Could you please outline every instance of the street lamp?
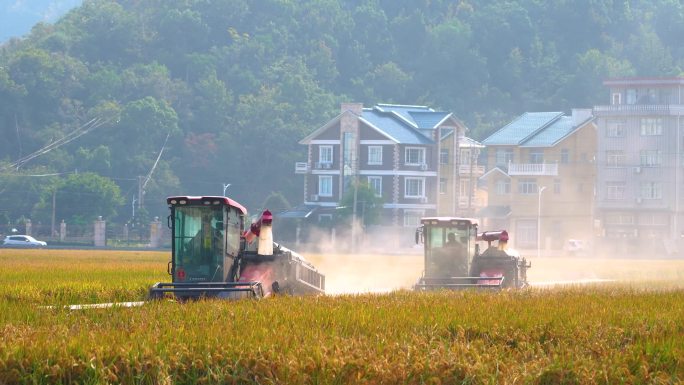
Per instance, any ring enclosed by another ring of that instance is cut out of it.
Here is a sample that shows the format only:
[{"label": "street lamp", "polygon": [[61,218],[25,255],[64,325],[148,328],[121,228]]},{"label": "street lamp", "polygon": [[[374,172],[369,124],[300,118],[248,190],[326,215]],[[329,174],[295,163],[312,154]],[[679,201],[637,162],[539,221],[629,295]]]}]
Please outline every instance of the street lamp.
[{"label": "street lamp", "polygon": [[546,188],[546,186],[542,186],[539,188],[538,195],[538,205],[537,228],[537,256],[539,259],[541,252],[541,197],[543,192]]},{"label": "street lamp", "polygon": [[223,195],[225,198],[226,194],[225,196],[226,192],[226,189],[230,186],[232,185],[230,184],[225,184],[224,182],[223,187]]}]

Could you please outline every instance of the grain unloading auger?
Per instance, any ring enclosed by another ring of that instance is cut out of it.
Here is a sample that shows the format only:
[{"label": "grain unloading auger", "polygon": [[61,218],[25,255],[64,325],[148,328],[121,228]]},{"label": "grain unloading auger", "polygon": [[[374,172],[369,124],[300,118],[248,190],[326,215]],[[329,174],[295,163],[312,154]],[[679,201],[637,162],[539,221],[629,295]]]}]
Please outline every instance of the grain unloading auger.
[{"label": "grain unloading auger", "polygon": [[149,290],[150,298],[156,299],[171,295],[181,299],[208,297],[230,298],[263,297],[278,293],[297,294],[315,294],[324,293],[326,278],[299,254],[273,242],[272,215],[268,210],[264,211],[258,220],[246,229],[245,220],[247,212],[243,206],[227,197],[213,196],[177,196],[166,199],[171,212],[168,222],[172,232],[172,257],[167,269],[173,280],[169,283],[157,283]]},{"label": "grain unloading auger", "polygon": [[[414,287],[415,290],[486,288],[494,289],[509,288],[522,288],[528,286],[526,272],[531,265],[528,261],[507,248],[508,234],[505,230],[477,233],[477,222],[467,218],[445,217],[421,218],[421,225],[416,232],[416,243],[423,242],[425,269],[422,276]],[[487,248],[481,253],[478,241],[487,243]],[[495,240],[497,245],[491,245]]]}]

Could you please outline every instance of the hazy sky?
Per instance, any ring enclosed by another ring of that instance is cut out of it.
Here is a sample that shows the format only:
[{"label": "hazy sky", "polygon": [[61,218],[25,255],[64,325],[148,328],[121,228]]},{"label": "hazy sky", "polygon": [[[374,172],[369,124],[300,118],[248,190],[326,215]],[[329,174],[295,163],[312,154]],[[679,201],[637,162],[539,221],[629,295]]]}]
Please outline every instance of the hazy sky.
[{"label": "hazy sky", "polygon": [[0,43],[7,41],[11,37],[18,37],[27,34],[35,24],[41,21],[53,23],[61,16],[71,9],[81,4],[84,0],[0,0]]}]

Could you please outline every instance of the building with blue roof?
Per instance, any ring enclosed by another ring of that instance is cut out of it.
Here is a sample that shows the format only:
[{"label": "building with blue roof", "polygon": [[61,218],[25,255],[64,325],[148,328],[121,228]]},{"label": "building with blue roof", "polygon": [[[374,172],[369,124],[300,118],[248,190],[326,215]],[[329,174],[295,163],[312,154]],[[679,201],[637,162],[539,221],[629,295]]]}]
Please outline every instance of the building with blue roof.
[{"label": "building with blue roof", "polygon": [[[465,137],[466,126],[450,112],[438,111],[426,106],[382,104],[364,108],[361,103],[343,103],[340,114],[302,139],[300,144],[307,146],[307,161],[297,163],[295,172],[304,175],[304,194],[303,205],[307,207],[307,219],[323,221],[332,219],[341,199],[354,185],[354,180],[367,183],[383,201],[383,211],[382,224],[413,228],[419,225],[421,217],[448,213],[453,216],[458,207],[448,206],[447,202],[462,202],[463,199],[443,199],[446,194],[459,194],[460,190],[451,178],[458,180],[461,175],[452,171],[451,163],[460,161],[460,146],[474,152],[484,146]],[[475,180],[484,172],[484,167],[468,167]],[[448,142],[450,135],[461,139]],[[311,215],[310,207],[315,209],[315,215]]]},{"label": "building with blue roof", "polygon": [[505,228],[509,230],[513,247],[546,253],[550,250],[561,251],[570,239],[590,240],[593,236],[593,205],[595,180],[596,127],[591,109],[574,109],[569,117],[561,112],[527,112],[517,117],[482,141],[487,149],[487,171],[481,178],[488,189],[488,204],[477,214],[482,220],[481,228]]}]

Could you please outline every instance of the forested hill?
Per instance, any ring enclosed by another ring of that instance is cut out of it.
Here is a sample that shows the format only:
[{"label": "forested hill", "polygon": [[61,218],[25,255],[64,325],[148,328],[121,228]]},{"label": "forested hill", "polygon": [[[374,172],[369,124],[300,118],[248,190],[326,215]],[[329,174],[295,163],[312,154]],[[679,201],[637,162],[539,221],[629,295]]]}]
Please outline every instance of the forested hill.
[{"label": "forested hill", "polygon": [[[136,215],[164,215],[163,197],[173,194],[221,194],[222,183],[231,183],[227,193],[255,211],[272,191],[280,191],[293,204],[301,201],[302,180],[293,173],[295,161],[304,161],[307,155],[297,141],[338,113],[340,102],[423,104],[454,113],[471,128],[471,136],[480,139],[512,117],[526,111],[567,110],[607,102],[607,93],[600,81],[609,76],[679,76],[684,63],[684,7],[680,1],[575,1],[333,0],[87,0],[53,25],[38,24],[27,37],[0,47],[0,159],[3,163],[0,179],[0,220],[14,221],[22,216],[48,220],[53,192],[77,195],[77,204],[57,204],[57,219],[89,220],[96,213],[121,222],[130,219],[132,201],[141,185],[145,185],[144,208]],[[53,173],[63,174],[49,177],[19,177]]]}]

